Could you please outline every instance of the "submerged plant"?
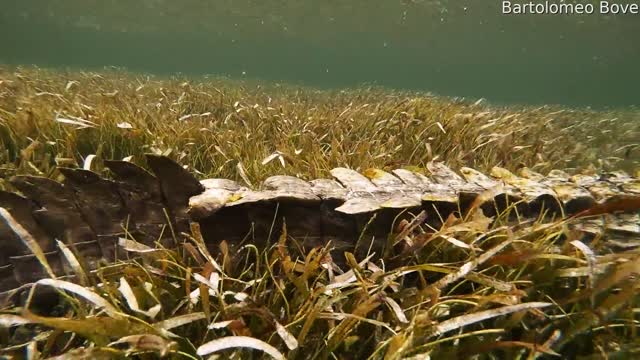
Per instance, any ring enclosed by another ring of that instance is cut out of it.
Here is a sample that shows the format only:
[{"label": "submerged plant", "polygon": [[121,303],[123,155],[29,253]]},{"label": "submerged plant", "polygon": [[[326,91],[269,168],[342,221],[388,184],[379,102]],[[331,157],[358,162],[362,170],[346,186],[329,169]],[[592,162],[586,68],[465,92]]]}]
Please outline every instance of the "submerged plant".
[{"label": "submerged plant", "polygon": [[[566,170],[595,168],[633,170],[638,167],[638,112],[633,110],[599,111],[545,107],[502,107],[417,93],[393,91],[372,87],[338,91],[324,91],[280,85],[234,82],[222,79],[196,81],[185,78],[158,78],[110,70],[101,73],[83,72],[57,72],[32,68],[9,69],[0,67],[0,141],[4,150],[0,155],[3,177],[18,172],[57,177],[54,165],[81,166],[92,153],[99,158],[130,158],[140,164],[146,151],[167,155],[186,164],[203,177],[222,177],[242,181],[258,182],[275,173],[312,178],[327,176],[330,169],[340,166],[362,169],[373,168],[387,169],[408,166],[423,167],[431,160],[443,161],[453,168],[468,166],[484,171],[498,165],[512,170],[525,166],[541,173],[556,168]],[[90,168],[100,170],[101,162],[90,163]]]},{"label": "submerged plant", "polygon": [[[415,246],[410,253],[397,246],[385,258],[372,254],[361,260],[346,252],[344,264],[334,262],[328,245],[296,252],[285,226],[277,243],[262,249],[248,243],[232,253],[226,241],[217,245],[215,256],[207,250],[195,222],[186,242],[176,249],[152,248],[123,237],[119,244],[131,258],[78,276],[87,279],[84,287],[59,278],[38,280],[23,308],[5,309],[0,322],[5,327],[4,354],[18,354],[25,351],[36,357],[94,358],[141,357],[199,358],[216,352],[225,356],[289,358],[380,358],[389,359],[434,357],[519,358],[579,355],[604,351],[629,355],[637,351],[636,333],[640,256],[636,250],[597,255],[566,228],[579,217],[550,223],[534,223],[524,227],[501,216],[488,223],[480,210],[464,218],[451,218],[439,229],[416,227],[399,240]],[[52,287],[61,293],[58,318],[37,314],[30,301],[42,287]]]},{"label": "submerged plant", "polygon": [[[438,226],[424,226],[424,212],[392,229],[382,253],[363,252],[371,239],[361,236],[352,252],[336,254],[332,243],[307,250],[283,228],[279,239],[274,244],[205,244],[196,222],[188,233],[173,235],[178,247],[148,246],[129,236],[118,241],[119,250],[126,255],[121,261],[87,272],[84,259],[70,246],[57,242],[73,277],[41,279],[20,302],[6,308],[0,313],[0,343],[3,356],[18,358],[207,358],[211,355],[240,358],[341,359],[511,358],[526,359],[557,357],[633,357],[640,349],[637,339],[640,261],[636,239],[587,238],[572,229],[576,223],[616,211],[638,212],[638,203],[622,200],[618,203],[603,203],[566,220],[521,220],[512,208],[492,218],[485,216],[480,203],[472,203],[467,214],[437,219]],[[554,169],[637,168],[638,113],[631,111],[603,112],[548,108],[503,108],[471,102],[372,88],[336,92],[226,81],[193,82],[186,79],[159,79],[120,72],[89,73],[85,72],[59,73],[34,68],[0,69],[0,164],[0,178],[26,173],[60,179],[58,165],[103,171],[102,158],[124,158],[140,163],[144,152],[166,155],[179,160],[200,177],[225,177],[252,184],[278,172],[311,179],[324,176],[335,166],[388,169],[411,165],[417,170],[436,158],[456,168],[464,165],[484,170],[498,165],[512,170],[524,166],[540,171]],[[56,307],[48,310],[46,300],[54,298]],[[34,254],[42,254],[36,243],[29,247]],[[2,180],[0,189],[12,187]]]}]

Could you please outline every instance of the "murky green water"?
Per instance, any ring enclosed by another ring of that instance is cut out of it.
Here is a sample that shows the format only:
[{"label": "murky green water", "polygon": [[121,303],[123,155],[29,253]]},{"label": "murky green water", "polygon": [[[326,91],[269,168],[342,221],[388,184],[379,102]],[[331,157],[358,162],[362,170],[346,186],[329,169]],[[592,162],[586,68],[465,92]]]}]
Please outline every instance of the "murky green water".
[{"label": "murky green water", "polygon": [[577,106],[612,107],[639,105],[638,88],[640,81],[640,15],[606,16],[598,13],[590,15],[503,15],[500,0],[429,1],[425,0],[261,0],[180,0],[112,1],[82,0],[0,0],[0,63],[97,68],[107,65],[124,66],[131,70],[158,73],[213,74],[291,82],[320,87],[338,88],[370,83],[395,88],[425,90],[445,95],[484,98],[497,103],[556,103]]}]

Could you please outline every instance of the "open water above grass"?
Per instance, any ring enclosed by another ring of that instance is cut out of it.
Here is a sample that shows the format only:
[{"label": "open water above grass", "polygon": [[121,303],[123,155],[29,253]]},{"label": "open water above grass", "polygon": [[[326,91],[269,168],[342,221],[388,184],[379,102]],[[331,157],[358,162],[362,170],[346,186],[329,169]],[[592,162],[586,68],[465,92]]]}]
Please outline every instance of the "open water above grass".
[{"label": "open water above grass", "polygon": [[605,16],[601,14],[585,15],[502,15],[501,1],[356,0],[352,1],[253,1],[191,0],[103,1],[55,0],[45,2],[30,0],[1,0],[3,10],[0,14],[0,63],[84,68],[97,68],[110,65],[159,74],[180,73],[197,76],[206,74],[289,82],[325,88],[353,87],[366,83],[394,88],[430,91],[443,95],[483,98],[495,103],[560,104],[573,106],[622,107],[640,104],[637,88],[640,83],[640,15]]}]

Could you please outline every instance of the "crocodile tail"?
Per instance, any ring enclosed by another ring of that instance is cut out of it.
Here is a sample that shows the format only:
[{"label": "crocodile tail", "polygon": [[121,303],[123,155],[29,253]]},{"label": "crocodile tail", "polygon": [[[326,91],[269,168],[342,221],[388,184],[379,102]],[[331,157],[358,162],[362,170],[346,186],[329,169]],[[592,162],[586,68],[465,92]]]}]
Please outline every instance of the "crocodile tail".
[{"label": "crocodile tail", "polygon": [[[60,173],[64,176],[64,181],[58,182],[47,178],[34,176],[16,176],[10,179],[10,183],[20,194],[0,190],[0,207],[6,210],[0,225],[0,293],[4,292],[49,276],[23,235],[27,234],[34,239],[46,257],[46,261],[56,276],[66,276],[71,274],[55,241],[60,241],[80,256],[88,270],[93,270],[102,262],[112,262],[127,255],[118,250],[118,240],[124,236],[148,245],[158,242],[165,246],[173,246],[180,241],[181,233],[188,230],[188,197],[203,189],[198,180],[176,163],[168,158],[149,155],[148,160],[152,173],[127,161],[106,160],[105,165],[112,175],[109,180],[92,171],[83,169],[59,168]],[[23,228],[25,233],[16,232],[17,225]]]},{"label": "crocodile tail", "polygon": [[[627,197],[635,201],[622,201],[624,205],[636,204],[640,191],[639,180],[620,171],[599,175],[569,175],[557,169],[544,176],[523,167],[518,175],[497,166],[487,175],[470,168],[462,168],[457,172],[440,163],[430,162],[425,169],[397,169],[390,172],[370,168],[361,173],[345,167],[331,170],[332,179],[303,180],[295,177],[279,175],[267,178],[256,191],[227,179],[207,179],[200,181],[181,165],[165,156],[147,155],[146,159],[150,172],[128,161],[105,160],[109,179],[87,169],[58,168],[65,179],[61,182],[38,176],[14,176],[9,182],[17,192],[0,191],[0,207],[4,209],[0,223],[0,293],[51,275],[64,276],[72,273],[63,260],[55,241],[60,241],[79,254],[89,269],[94,269],[102,262],[112,262],[127,255],[117,246],[120,238],[132,238],[147,245],[158,243],[171,248],[183,241],[183,233],[189,233],[191,220],[199,222],[205,242],[213,249],[222,239],[233,245],[245,240],[260,244],[276,241],[286,218],[287,233],[307,248],[331,243],[337,255],[361,245],[365,251],[383,252],[390,233],[403,219],[414,223],[416,218],[437,228],[452,214],[460,216],[479,208],[486,216],[493,217],[508,210],[517,219],[540,217],[541,213],[551,218],[590,214],[595,206],[610,211],[609,200]],[[577,225],[578,230],[592,234],[608,231],[618,234],[640,235],[640,219],[632,206],[624,213],[587,219]],[[44,268],[32,248],[36,243],[49,266]]]}]

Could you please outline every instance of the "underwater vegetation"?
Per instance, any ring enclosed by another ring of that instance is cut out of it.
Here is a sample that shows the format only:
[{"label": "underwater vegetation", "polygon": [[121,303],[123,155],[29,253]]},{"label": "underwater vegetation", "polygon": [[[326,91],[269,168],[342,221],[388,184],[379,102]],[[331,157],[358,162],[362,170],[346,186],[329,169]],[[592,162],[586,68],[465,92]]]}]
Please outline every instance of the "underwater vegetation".
[{"label": "underwater vegetation", "polygon": [[[520,219],[511,207],[491,218],[472,205],[472,212],[451,215],[435,228],[404,222],[390,230],[406,250],[362,257],[347,251],[341,264],[329,255],[332,244],[305,250],[284,224],[279,236],[260,246],[247,242],[233,252],[227,241],[208,247],[196,222],[185,232],[171,235],[182,245],[172,249],[125,239],[119,242],[130,258],[89,271],[83,258],[72,249],[62,250],[77,280],[43,279],[34,289],[61,289],[60,302],[53,310],[44,308],[36,292],[23,303],[2,309],[0,316],[0,347],[3,355],[15,358],[207,358],[212,354],[221,358],[358,359],[447,359],[634,358],[640,350],[637,333],[640,309],[640,256],[637,236],[627,233],[613,251],[607,234],[586,237],[572,226],[581,219]],[[143,166],[145,152],[171,157],[200,178],[229,178],[244,184],[258,184],[271,175],[286,174],[306,179],[329,177],[333,167],[391,170],[404,167],[419,171],[435,159],[457,169],[466,166],[487,172],[496,165],[515,172],[525,167],[545,174],[556,168],[575,174],[621,169],[637,175],[640,114],[634,109],[598,111],[557,107],[495,106],[480,100],[457,99],[371,87],[331,91],[219,79],[160,78],[112,69],[99,72],[57,71],[26,67],[0,69],[0,125],[2,190],[14,190],[8,178],[22,173],[60,180],[64,177],[57,166],[78,167],[107,173],[103,159],[126,159]],[[583,217],[624,210],[637,214],[637,202],[616,206],[595,206]]]},{"label": "underwater vegetation", "polygon": [[166,79],[111,70],[101,72],[59,72],[33,68],[0,68],[0,161],[4,177],[18,172],[57,177],[53,165],[80,164],[91,154],[96,155],[92,168],[101,170],[100,158],[119,159],[131,156],[134,162],[141,162],[144,152],[168,155],[203,177],[221,177],[240,181],[242,173],[254,183],[276,173],[311,178],[327,177],[330,169],[343,166],[359,170],[370,168],[391,169],[404,166],[424,167],[431,160],[443,161],[452,168],[467,166],[486,172],[496,165],[513,170],[525,166],[543,174],[554,168],[572,172],[591,169],[636,171],[639,163],[640,113],[633,109],[598,111],[557,107],[493,106],[481,100],[451,99],[423,93],[391,91],[375,87],[328,91],[274,84],[245,83],[213,78],[197,81],[175,77]]}]

